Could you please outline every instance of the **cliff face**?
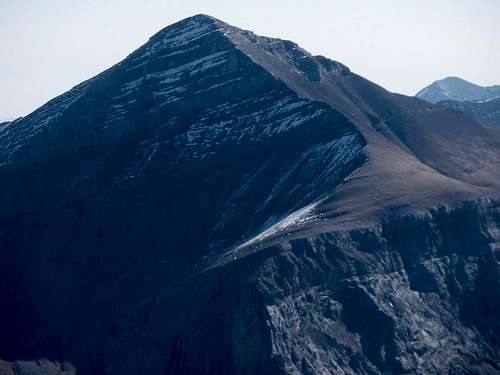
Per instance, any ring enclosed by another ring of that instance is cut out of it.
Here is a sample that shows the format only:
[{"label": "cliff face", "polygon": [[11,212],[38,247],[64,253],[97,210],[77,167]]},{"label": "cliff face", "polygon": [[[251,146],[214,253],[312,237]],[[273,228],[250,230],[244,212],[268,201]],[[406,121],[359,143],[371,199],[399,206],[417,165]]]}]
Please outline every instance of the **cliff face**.
[{"label": "cliff face", "polygon": [[0,375],[31,375],[35,374],[54,375],[75,375],[76,371],[74,367],[71,363],[60,363],[56,361],[54,362],[44,359],[38,360],[29,360],[9,362],[0,360]]},{"label": "cliff face", "polygon": [[[357,374],[407,373],[416,374],[498,374],[499,316],[500,300],[498,250],[500,243],[500,207],[497,202],[485,200],[466,203],[453,209],[443,207],[389,220],[381,225],[344,232],[332,232],[280,243],[241,260],[209,271],[138,306],[129,319],[117,325],[112,342],[133,342],[126,350],[116,344],[106,348],[108,358],[122,358],[109,369],[110,373],[137,372],[153,373],[160,367],[168,373],[189,374],[229,373],[240,374],[268,373]],[[145,357],[134,350],[138,347],[147,348]]]},{"label": "cliff face", "polygon": [[498,270],[500,159],[498,134],[465,117],[416,99],[393,94],[357,75],[338,62],[311,55],[292,42],[258,36],[200,14],[165,28],[122,62],[55,99],[28,116],[0,126],[0,294],[6,302],[0,310],[0,359],[0,370],[9,373],[147,374],[362,373],[498,373],[499,276]]}]

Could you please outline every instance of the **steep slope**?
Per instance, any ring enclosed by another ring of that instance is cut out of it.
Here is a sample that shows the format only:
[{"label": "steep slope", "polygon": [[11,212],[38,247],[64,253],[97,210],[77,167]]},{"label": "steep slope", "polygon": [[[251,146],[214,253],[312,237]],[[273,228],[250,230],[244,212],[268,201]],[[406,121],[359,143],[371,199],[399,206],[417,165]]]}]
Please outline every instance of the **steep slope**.
[{"label": "steep slope", "polygon": [[497,134],[466,117],[409,97],[392,94],[357,75],[338,62],[311,55],[292,42],[258,36],[200,14],[165,28],[122,62],[0,130],[0,262],[3,266],[0,293],[8,303],[0,312],[0,357],[6,372],[20,364],[30,371],[74,371],[85,374],[165,373],[170,374],[335,373],[356,374],[405,373],[493,373],[498,370],[498,276],[500,159]]},{"label": "steep slope", "polygon": [[500,98],[493,98],[495,99],[490,99],[478,101],[463,101],[459,102],[455,101],[443,101],[436,103],[439,105],[456,111],[461,112],[474,119],[478,122],[484,125],[500,125]]},{"label": "steep slope", "polygon": [[485,100],[500,97],[500,85],[485,87],[477,85],[457,77],[446,77],[448,78],[436,81],[423,89],[416,94],[416,96],[431,103],[435,103],[446,100],[459,101],[474,101]]}]

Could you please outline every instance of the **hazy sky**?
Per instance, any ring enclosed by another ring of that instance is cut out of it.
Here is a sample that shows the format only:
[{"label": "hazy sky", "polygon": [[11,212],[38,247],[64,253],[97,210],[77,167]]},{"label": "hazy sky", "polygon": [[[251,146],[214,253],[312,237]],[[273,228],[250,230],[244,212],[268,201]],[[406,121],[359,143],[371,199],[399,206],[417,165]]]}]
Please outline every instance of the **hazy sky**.
[{"label": "hazy sky", "polygon": [[500,0],[311,0],[307,1],[245,0],[202,1],[182,0],[0,0],[0,119],[11,118],[27,114],[49,100],[119,61],[148,40],[151,35],[171,23],[198,13],[209,14],[229,23],[265,35],[293,40],[312,53],[321,54],[344,63],[354,71],[392,91],[413,95],[420,89],[435,80],[452,74],[482,85],[500,84]]}]

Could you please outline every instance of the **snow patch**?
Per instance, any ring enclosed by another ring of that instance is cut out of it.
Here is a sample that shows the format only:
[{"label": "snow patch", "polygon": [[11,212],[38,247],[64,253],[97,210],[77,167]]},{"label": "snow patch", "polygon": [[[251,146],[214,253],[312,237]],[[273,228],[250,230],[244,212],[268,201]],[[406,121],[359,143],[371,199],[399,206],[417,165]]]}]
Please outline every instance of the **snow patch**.
[{"label": "snow patch", "polygon": [[315,209],[322,201],[318,201],[310,204],[290,214],[278,222],[254,237],[247,241],[239,245],[234,251],[237,251],[243,248],[254,244],[262,241],[267,238],[280,233],[293,227],[297,227],[308,223],[318,219],[318,215],[314,215],[313,213]]}]

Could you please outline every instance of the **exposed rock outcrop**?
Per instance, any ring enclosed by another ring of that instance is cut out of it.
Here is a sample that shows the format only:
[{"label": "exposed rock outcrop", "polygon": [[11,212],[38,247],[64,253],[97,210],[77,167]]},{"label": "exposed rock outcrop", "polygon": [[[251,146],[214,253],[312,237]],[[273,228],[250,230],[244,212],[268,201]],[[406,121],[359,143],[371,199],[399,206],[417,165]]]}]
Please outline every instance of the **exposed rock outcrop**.
[{"label": "exposed rock outcrop", "polygon": [[[117,336],[113,342],[134,342],[126,348],[115,344],[106,349],[109,358],[120,358],[108,372],[119,373],[128,370],[154,373],[155,369],[164,368],[167,373],[189,374],[204,373],[252,374],[256,373],[369,374],[395,373],[428,374],[456,373],[471,374],[496,374],[500,369],[498,364],[499,310],[498,258],[500,211],[498,203],[484,201],[466,203],[453,209],[443,207],[389,220],[381,225],[344,232],[331,232],[280,243],[238,261],[213,269],[160,294],[136,308],[127,320],[119,323],[113,331]],[[148,348],[147,361],[135,352],[137,347]]]}]

